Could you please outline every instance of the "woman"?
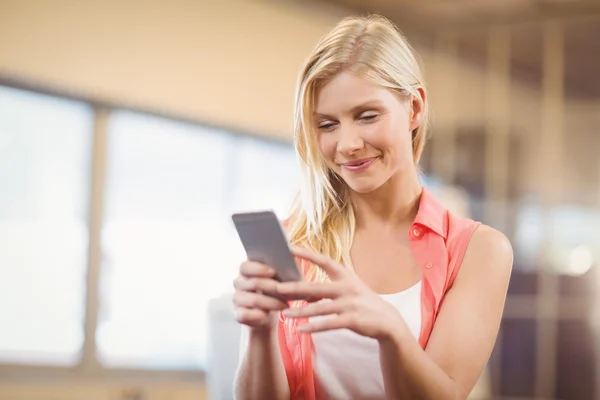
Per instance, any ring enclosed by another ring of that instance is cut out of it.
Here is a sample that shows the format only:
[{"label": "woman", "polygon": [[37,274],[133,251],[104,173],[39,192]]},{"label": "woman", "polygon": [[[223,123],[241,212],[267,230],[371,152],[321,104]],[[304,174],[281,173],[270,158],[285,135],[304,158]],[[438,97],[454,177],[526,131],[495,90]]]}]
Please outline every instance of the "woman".
[{"label": "woman", "polygon": [[[274,272],[269,266],[244,261],[236,280],[234,300],[238,321],[249,327],[236,380],[236,396],[241,399],[466,399],[488,360],[498,331],[512,265],[512,249],[505,236],[491,228],[450,214],[419,183],[417,166],[426,140],[428,102],[420,67],[411,47],[390,22],[378,16],[344,19],[318,43],[301,74],[296,101],[295,147],[300,160],[302,184],[300,196],[285,226],[304,274],[304,282],[280,283],[272,279]],[[299,297],[310,301],[283,302],[279,299]]]}]

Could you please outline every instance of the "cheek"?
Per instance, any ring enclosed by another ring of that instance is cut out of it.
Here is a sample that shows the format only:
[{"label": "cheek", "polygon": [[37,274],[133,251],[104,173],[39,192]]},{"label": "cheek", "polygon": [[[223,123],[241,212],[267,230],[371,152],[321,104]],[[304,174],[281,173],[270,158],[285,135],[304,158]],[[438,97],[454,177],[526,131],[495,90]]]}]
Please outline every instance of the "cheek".
[{"label": "cheek", "polygon": [[327,135],[321,134],[318,141],[320,150],[323,155],[328,162],[333,161],[335,157],[337,145],[332,135]]},{"label": "cheek", "polygon": [[398,126],[388,121],[383,121],[379,124],[377,124],[370,127],[365,131],[365,141],[372,147],[377,149],[383,153],[397,153],[402,141],[402,132],[400,132]]},{"label": "cheek", "polygon": [[412,143],[411,134],[405,124],[401,124],[396,120],[388,120],[383,122],[374,136],[374,140],[373,145],[380,148],[382,151],[397,154],[404,154],[412,152]]}]

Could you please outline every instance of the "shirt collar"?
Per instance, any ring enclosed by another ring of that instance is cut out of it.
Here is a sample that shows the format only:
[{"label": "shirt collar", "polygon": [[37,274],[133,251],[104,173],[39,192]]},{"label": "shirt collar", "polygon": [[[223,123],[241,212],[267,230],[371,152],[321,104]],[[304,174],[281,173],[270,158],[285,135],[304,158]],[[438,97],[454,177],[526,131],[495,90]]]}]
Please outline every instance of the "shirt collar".
[{"label": "shirt collar", "polygon": [[423,187],[420,199],[419,208],[414,223],[425,226],[445,239],[447,239],[448,228],[446,214],[447,216],[447,211],[434,197],[427,189]]}]

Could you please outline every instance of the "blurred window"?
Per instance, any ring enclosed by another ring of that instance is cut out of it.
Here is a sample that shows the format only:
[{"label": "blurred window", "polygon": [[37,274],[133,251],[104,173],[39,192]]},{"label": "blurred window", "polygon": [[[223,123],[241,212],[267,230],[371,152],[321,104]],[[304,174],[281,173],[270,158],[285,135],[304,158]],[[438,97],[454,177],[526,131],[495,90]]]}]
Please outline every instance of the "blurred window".
[{"label": "blurred window", "polygon": [[88,235],[87,220],[90,171],[93,112],[86,104],[4,87],[0,87],[0,241],[0,363],[71,365],[79,363],[84,335],[85,276],[87,264]]},{"label": "blurred window", "polygon": [[[522,205],[515,219],[515,236],[513,245],[515,249],[515,260],[523,271],[531,272],[540,261],[549,268],[562,275],[573,276],[580,276],[585,274],[597,263],[600,256],[600,236],[597,231],[600,224],[600,214],[596,211],[579,206],[566,204],[552,208],[549,213],[544,215],[542,207],[534,203]],[[549,248],[543,248],[545,239]],[[544,237],[550,232],[553,237]]]},{"label": "blurred window", "polygon": [[284,216],[292,199],[296,185],[295,164],[291,147],[250,138],[244,138],[194,125],[128,112],[117,112],[112,114],[108,129],[108,166],[105,199],[105,218],[102,235],[103,252],[101,286],[101,303],[96,337],[100,361],[110,367],[173,369],[201,369],[206,367],[207,323],[207,301],[231,290],[231,283],[244,253],[230,221],[232,211],[271,208]]}]

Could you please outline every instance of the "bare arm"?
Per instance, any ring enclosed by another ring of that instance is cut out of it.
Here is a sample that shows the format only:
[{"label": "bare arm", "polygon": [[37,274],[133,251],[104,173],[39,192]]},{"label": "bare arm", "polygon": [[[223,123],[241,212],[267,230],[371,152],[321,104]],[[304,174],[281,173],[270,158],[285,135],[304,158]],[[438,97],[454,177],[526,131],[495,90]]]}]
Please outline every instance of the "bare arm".
[{"label": "bare arm", "polygon": [[277,399],[286,400],[290,398],[289,388],[287,379],[279,349],[276,326],[270,330],[249,328],[248,339],[248,345],[241,359],[234,384],[235,398],[240,400],[253,399]]},{"label": "bare arm", "polygon": [[381,363],[387,399],[403,398],[418,399],[466,399],[488,361],[495,343],[503,309],[512,266],[512,250],[509,242],[502,234],[486,226],[481,226],[475,232],[465,255],[461,269],[451,290],[447,294],[431,335],[427,348],[424,352],[415,340],[408,333],[407,329],[402,330],[388,340],[380,341]]}]

